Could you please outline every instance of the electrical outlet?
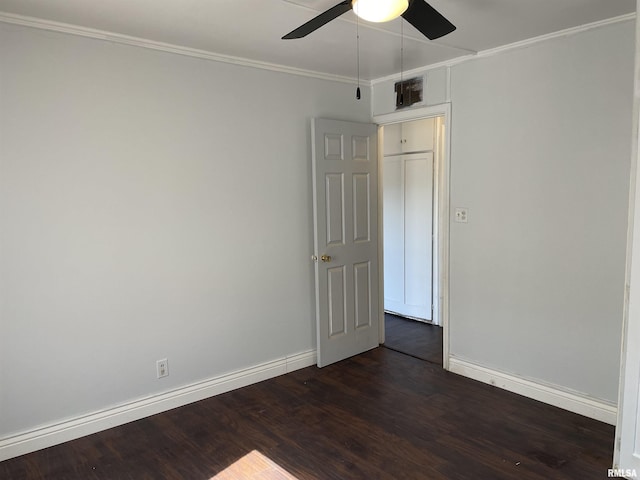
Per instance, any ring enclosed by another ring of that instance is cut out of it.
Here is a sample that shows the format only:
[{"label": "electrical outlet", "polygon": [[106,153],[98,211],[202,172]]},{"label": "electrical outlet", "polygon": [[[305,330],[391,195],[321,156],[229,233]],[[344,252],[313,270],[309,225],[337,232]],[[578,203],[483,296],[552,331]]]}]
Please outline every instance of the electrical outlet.
[{"label": "electrical outlet", "polygon": [[157,378],[160,378],[165,377],[169,375],[168,366],[168,360],[166,359],[161,359],[156,362],[157,370]]},{"label": "electrical outlet", "polygon": [[455,208],[455,221],[459,223],[467,223],[468,221],[468,209],[464,207],[457,207],[459,208]]}]

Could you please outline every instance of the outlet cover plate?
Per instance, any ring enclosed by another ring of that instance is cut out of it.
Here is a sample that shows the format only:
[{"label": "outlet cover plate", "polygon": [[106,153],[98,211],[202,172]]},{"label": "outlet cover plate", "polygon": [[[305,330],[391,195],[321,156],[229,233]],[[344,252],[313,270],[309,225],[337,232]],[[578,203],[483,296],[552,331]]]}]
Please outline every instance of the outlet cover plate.
[{"label": "outlet cover plate", "polygon": [[459,223],[468,223],[468,208],[464,207],[456,207],[455,210],[455,221]]},{"label": "outlet cover plate", "polygon": [[160,378],[165,377],[169,375],[168,366],[168,360],[166,359],[161,359],[156,362],[157,370],[157,378]]}]

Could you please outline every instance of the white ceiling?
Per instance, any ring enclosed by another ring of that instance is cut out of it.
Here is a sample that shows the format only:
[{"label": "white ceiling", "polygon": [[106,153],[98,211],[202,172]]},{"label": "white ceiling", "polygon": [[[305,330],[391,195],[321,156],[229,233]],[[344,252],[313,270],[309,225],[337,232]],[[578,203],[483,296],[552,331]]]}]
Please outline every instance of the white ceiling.
[{"label": "white ceiling", "polygon": [[[337,0],[15,0],[0,0],[0,12],[39,18],[227,55],[346,77],[356,77],[356,18],[351,11],[303,39],[295,40],[281,40],[282,36],[340,1]],[[456,32],[435,41],[429,41],[401,18],[384,24],[360,23],[360,74],[363,79],[377,79],[400,71],[401,26],[404,21],[404,69],[408,70],[581,25],[635,12],[636,0],[429,0],[430,4],[457,26]]]}]

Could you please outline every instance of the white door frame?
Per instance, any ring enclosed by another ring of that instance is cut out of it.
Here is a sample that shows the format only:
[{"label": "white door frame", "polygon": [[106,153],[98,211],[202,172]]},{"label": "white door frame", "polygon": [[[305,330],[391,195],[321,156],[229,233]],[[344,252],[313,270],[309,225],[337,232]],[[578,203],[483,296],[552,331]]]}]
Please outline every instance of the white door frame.
[{"label": "white door frame", "polygon": [[[613,464],[614,469],[636,469],[640,463],[637,453],[640,448],[637,441],[640,434],[640,400],[639,395],[640,349],[636,343],[640,332],[640,286],[638,282],[640,275],[640,262],[638,258],[640,251],[640,131],[640,23],[636,23],[635,73],[634,80],[635,89],[633,103],[633,122],[631,152],[629,206],[624,297],[619,390]],[[640,16],[640,3],[638,3],[637,11]],[[623,472],[629,476],[633,472]]]},{"label": "white door frame", "polygon": [[[443,145],[438,145],[443,150],[440,156],[441,163],[436,170],[434,178],[434,187],[436,191],[437,211],[434,212],[437,218],[436,229],[437,261],[433,263],[436,270],[438,299],[434,303],[434,316],[443,329],[443,368],[449,371],[449,225],[450,211],[449,200],[451,109],[450,102],[438,105],[404,110],[391,113],[373,116],[373,121],[380,126],[409,121],[439,116],[444,117],[445,133]],[[383,160],[382,135],[378,134],[378,146],[379,190],[380,194],[378,198],[379,204],[378,208],[379,262],[380,341],[384,343],[385,337],[384,311],[383,254],[384,239],[383,234],[383,213],[382,198],[384,194],[382,190],[382,174]]]}]

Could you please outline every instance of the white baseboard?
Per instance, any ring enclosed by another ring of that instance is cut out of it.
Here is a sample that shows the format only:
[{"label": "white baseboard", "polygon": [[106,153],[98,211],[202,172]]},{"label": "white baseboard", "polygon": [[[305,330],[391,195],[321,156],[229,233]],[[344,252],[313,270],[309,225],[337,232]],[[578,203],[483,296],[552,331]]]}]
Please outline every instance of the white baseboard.
[{"label": "white baseboard", "polygon": [[494,370],[453,357],[449,357],[449,370],[454,373],[498,387],[575,413],[613,425],[616,425],[617,407],[601,400],[566,391],[558,388]]},{"label": "white baseboard", "polygon": [[168,392],[132,402],[118,407],[96,412],[67,421],[40,428],[0,440],[0,461],[29,453],[88,435],[214,396],[309,366],[316,364],[316,351],[311,350],[216,377]]}]

